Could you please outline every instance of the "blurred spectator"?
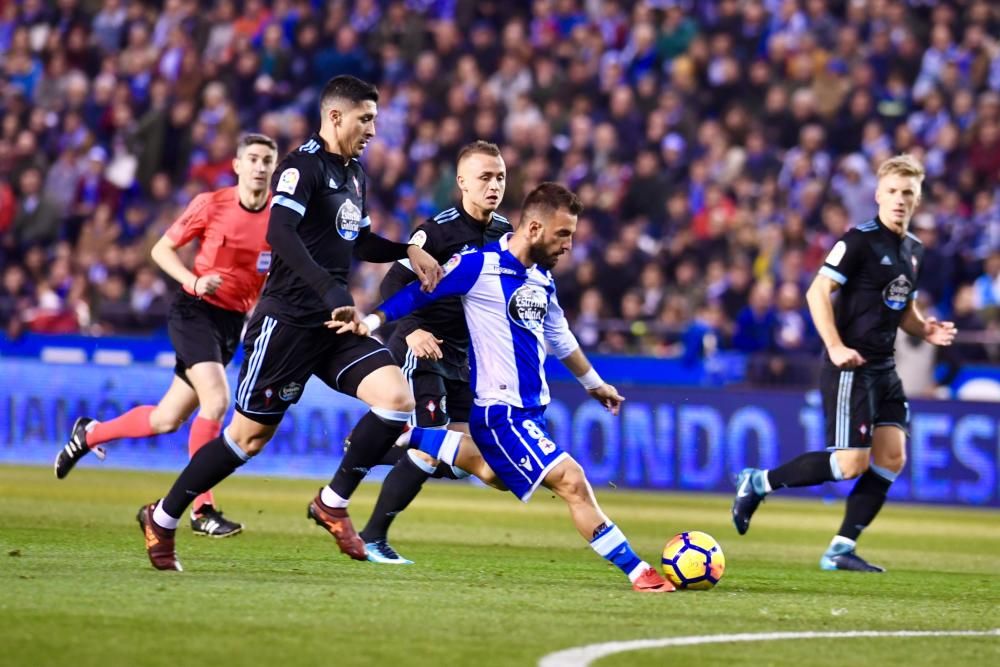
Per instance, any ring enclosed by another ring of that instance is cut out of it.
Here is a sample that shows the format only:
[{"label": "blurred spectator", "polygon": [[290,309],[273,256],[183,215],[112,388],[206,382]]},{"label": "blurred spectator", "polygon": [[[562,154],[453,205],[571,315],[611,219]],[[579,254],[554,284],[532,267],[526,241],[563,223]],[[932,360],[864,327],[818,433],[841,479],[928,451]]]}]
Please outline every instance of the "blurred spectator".
[{"label": "blurred spectator", "polygon": [[[394,237],[453,198],[455,150],[477,137],[500,142],[510,172],[505,214],[515,220],[522,193],[542,179],[560,179],[577,191],[586,204],[570,261],[558,269],[561,300],[585,348],[703,356],[708,349],[777,350],[759,366],[761,379],[795,379],[797,370],[779,359],[816,346],[800,296],[831,247],[847,228],[874,217],[874,169],[896,151],[911,150],[927,164],[922,209],[911,225],[927,251],[917,288],[937,310],[990,321],[1000,299],[1000,50],[996,7],[986,2],[651,2],[424,2],[235,0],[140,2],[129,0],[0,2],[0,259],[19,296],[0,296],[2,327],[77,328],[91,333],[161,328],[162,285],[145,256],[149,242],[196,193],[231,183],[230,150],[240,131],[259,130],[276,136],[284,153],[303,143],[315,126],[317,90],[331,75],[349,73],[374,80],[380,87],[378,134],[364,155],[374,228]],[[358,299],[367,302],[379,269],[363,269],[354,276]],[[11,298],[31,316],[15,316]]]}]

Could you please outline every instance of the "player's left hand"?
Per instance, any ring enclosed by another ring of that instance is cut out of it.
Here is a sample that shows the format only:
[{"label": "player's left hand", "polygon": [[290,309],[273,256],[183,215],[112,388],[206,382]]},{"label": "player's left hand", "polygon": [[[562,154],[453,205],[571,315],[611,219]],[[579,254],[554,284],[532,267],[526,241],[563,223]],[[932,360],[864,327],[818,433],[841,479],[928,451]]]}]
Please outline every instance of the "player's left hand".
[{"label": "player's left hand", "polygon": [[360,317],[355,306],[342,306],[335,309],[331,312],[331,319],[324,323],[327,328],[334,329],[338,334],[347,333],[355,333],[359,335],[367,335],[367,328],[364,326],[365,332],[361,333]]},{"label": "player's left hand", "polygon": [[616,417],[619,413],[621,405],[626,399],[619,394],[616,388],[612,385],[605,383],[598,387],[587,392],[611,412]]},{"label": "player's left hand", "polygon": [[415,245],[411,245],[408,249],[407,254],[410,261],[412,271],[416,274],[421,283],[422,290],[426,292],[430,292],[437,286],[444,274],[443,269],[439,263],[428,253],[421,248]]},{"label": "player's left hand", "polygon": [[406,336],[405,340],[408,346],[413,352],[417,358],[428,359],[436,361],[441,359],[443,355],[440,345],[443,341],[424,329],[417,329]]},{"label": "player's left hand", "polygon": [[953,322],[948,321],[942,322],[932,317],[926,319],[924,325],[924,339],[934,345],[943,346],[951,346],[958,331]]}]

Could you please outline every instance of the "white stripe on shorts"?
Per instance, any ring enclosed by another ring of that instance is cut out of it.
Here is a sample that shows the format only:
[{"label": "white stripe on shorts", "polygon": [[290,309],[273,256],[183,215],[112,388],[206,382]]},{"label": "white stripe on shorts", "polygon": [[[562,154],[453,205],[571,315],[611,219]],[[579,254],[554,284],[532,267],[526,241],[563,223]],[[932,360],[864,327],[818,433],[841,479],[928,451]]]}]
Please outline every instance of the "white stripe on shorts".
[{"label": "white stripe on shorts", "polygon": [[850,421],[851,399],[854,371],[841,371],[840,378],[836,413],[837,417],[835,436],[835,447],[840,449],[849,447],[850,433]]},{"label": "white stripe on shorts", "polygon": [[269,316],[265,316],[261,331],[254,343],[254,347],[250,358],[247,364],[247,374],[240,386],[237,393],[237,404],[246,410],[252,390],[260,371],[270,337],[278,322]]}]

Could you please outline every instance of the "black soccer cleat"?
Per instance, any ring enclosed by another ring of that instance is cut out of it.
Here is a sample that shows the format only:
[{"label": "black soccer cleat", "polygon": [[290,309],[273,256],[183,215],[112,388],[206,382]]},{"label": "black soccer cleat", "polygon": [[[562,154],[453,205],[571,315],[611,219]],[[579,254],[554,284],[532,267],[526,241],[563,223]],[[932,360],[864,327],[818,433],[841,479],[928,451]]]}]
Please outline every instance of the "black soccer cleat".
[{"label": "black soccer cleat", "polygon": [[862,558],[853,550],[841,553],[833,553],[829,551],[823,555],[820,561],[820,569],[827,571],[841,570],[850,571],[880,573],[886,572],[885,568],[869,563]]},{"label": "black soccer cleat", "polygon": [[746,468],[739,475],[737,481],[737,493],[732,505],[732,514],[733,522],[739,534],[743,535],[748,531],[751,518],[766,495],[757,492],[754,487],[753,480],[755,474],[760,474],[759,470],[752,468]]},{"label": "black soccer cleat", "polygon": [[54,462],[54,470],[57,478],[62,479],[67,476],[79,460],[92,451],[103,461],[105,457],[105,452],[103,448],[98,446],[91,450],[86,441],[86,428],[94,420],[88,417],[80,417],[74,422],[69,440],[65,446],[60,450]]},{"label": "black soccer cleat", "polygon": [[221,511],[209,505],[203,505],[195,516],[190,522],[193,534],[217,538],[224,538],[236,535],[242,532],[244,526],[240,523],[232,521],[223,516]]}]

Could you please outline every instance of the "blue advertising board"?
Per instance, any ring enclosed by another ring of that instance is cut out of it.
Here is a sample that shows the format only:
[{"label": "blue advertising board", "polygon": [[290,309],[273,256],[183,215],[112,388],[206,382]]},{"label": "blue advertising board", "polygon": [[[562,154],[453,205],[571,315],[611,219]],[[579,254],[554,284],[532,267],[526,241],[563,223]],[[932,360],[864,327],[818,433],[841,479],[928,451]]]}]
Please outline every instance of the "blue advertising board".
[{"label": "blue advertising board", "polygon": [[[551,434],[584,466],[595,486],[612,484],[623,488],[730,493],[735,474],[745,466],[771,467],[804,451],[823,449],[823,419],[817,393],[624,385],[619,388],[628,399],[620,416],[613,417],[588,397],[576,383],[553,382],[553,401],[547,412]],[[55,365],[28,358],[0,358],[0,463],[50,464],[77,414],[109,419],[135,405],[155,403],[171,380],[171,370],[150,364],[123,366]],[[913,400],[908,466],[892,488],[891,497],[904,501],[1000,507],[1000,404],[970,402]],[[339,464],[344,436],[366,409],[361,403],[334,392],[315,379],[308,384],[299,403],[289,413],[266,451],[243,470],[247,474],[329,477]],[[187,459],[186,428],[175,434],[120,442],[109,446],[108,466],[179,471]],[[800,491],[807,495],[832,497],[849,493],[851,482]],[[80,465],[100,465],[90,457]],[[236,369],[230,369],[230,382],[234,384]]]}]

